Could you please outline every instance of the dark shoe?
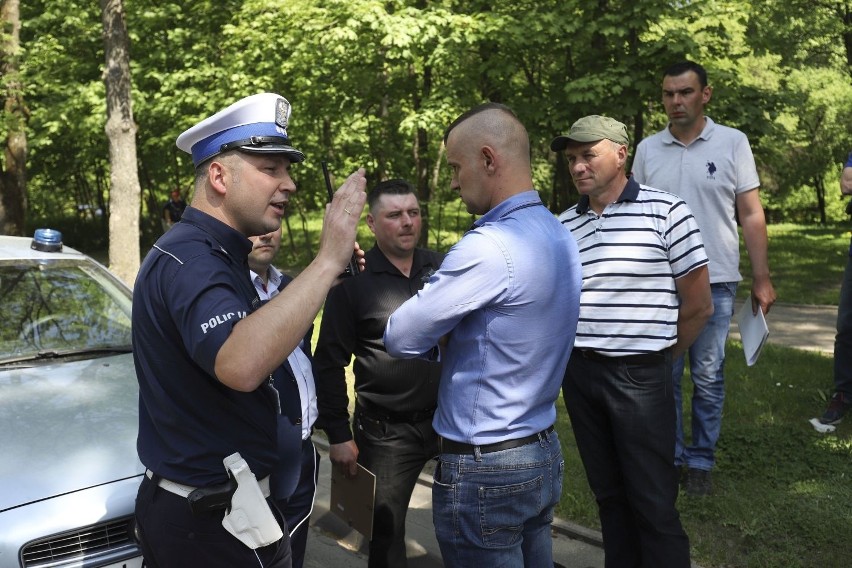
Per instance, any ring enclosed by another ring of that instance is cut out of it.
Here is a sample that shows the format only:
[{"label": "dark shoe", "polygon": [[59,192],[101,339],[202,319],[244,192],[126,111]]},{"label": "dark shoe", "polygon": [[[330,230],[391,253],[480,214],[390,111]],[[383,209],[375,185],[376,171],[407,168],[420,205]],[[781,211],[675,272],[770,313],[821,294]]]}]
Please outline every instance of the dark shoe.
[{"label": "dark shoe", "polygon": [[822,424],[833,425],[837,424],[841,422],[845,414],[852,406],[852,399],[844,393],[840,392],[835,392],[831,399],[823,415],[819,420]]},{"label": "dark shoe", "polygon": [[684,485],[684,490],[687,495],[696,497],[699,496],[706,496],[712,494],[712,485],[711,472],[709,471],[692,468],[688,468],[686,478]]}]

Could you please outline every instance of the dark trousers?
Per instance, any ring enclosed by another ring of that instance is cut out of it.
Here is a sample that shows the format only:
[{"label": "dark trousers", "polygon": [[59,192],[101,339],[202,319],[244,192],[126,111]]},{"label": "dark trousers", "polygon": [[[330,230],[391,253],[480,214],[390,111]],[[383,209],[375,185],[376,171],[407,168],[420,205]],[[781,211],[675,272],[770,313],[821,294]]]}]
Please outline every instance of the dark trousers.
[{"label": "dark trousers", "polygon": [[563,395],[589,484],[598,502],[605,552],[605,567],[610,568],[690,568],[689,543],[675,506],[678,490],[677,471],[672,462],[675,440],[675,406],[672,388],[670,355],[661,356],[658,363],[632,365],[618,359],[604,362],[583,357],[576,349],[570,358],[563,383]]},{"label": "dark trousers", "polygon": [[835,391],[842,392],[852,398],[852,255],[848,256],[841,288],[837,319],[837,331],[834,349],[834,377]]},{"label": "dark trousers", "polygon": [[301,466],[301,473],[295,490],[289,498],[277,501],[278,506],[283,514],[290,531],[290,545],[292,553],[292,568],[299,568],[303,566],[309,530],[309,522],[315,500],[319,468],[320,454],[316,451],[311,438],[302,441]]},{"label": "dark trousers", "polygon": [[162,489],[145,476],[138,491],[136,502],[136,521],[141,537],[141,544],[146,568],[183,568],[195,566],[231,568],[236,567],[291,568],[291,551],[283,519],[271,499],[267,499],[286,536],[272,545],[252,550],[226,531],[222,525],[225,510],[193,515],[186,499]]},{"label": "dark trousers", "polygon": [[405,541],[405,521],[410,499],[419,475],[426,463],[439,454],[438,437],[433,430],[430,418],[414,424],[383,421],[372,418],[356,407],[353,423],[354,440],[359,450],[358,462],[376,475],[376,490],[373,529],[373,537],[369,546],[369,568],[405,568],[407,564]]}]

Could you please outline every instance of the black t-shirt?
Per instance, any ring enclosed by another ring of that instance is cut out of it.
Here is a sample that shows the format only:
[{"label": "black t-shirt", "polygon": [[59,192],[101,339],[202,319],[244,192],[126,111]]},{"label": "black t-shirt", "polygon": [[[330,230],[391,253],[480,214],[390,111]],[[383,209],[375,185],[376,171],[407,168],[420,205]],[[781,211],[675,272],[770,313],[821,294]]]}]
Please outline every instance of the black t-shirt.
[{"label": "black t-shirt", "polygon": [[184,200],[180,199],[176,201],[169,199],[163,207],[163,217],[166,218],[166,213],[168,211],[171,222],[176,223],[181,220],[183,214],[186,208],[186,204]]}]

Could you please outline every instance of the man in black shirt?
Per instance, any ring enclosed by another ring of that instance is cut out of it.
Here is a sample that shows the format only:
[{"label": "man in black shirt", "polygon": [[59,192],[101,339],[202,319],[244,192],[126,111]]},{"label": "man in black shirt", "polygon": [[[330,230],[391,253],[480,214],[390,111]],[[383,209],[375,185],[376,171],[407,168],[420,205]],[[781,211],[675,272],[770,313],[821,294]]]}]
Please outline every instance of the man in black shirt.
[{"label": "man in black shirt", "polygon": [[176,188],[171,191],[169,199],[164,206],[162,214],[163,230],[166,231],[170,229],[175,223],[179,222],[186,208],[186,202],[182,199],[180,189]]},{"label": "man in black shirt", "polygon": [[[412,491],[423,466],[438,453],[438,440],[431,423],[436,404],[440,364],[416,359],[394,359],[386,353],[383,341],[385,325],[390,314],[424,285],[443,260],[443,254],[416,247],[421,231],[420,209],[413,186],[404,180],[389,180],[379,184],[369,193],[367,222],[376,238],[376,245],[366,253],[366,270],[358,277],[349,279],[331,290],[326,301],[314,361],[319,416],[317,424],[326,431],[330,444],[329,457],[334,467],[341,467],[347,476],[357,475],[357,462],[377,475],[373,531],[369,552],[369,567],[407,567],[405,548],[405,518]],[[345,369],[354,354],[356,406],[350,430]]]}]

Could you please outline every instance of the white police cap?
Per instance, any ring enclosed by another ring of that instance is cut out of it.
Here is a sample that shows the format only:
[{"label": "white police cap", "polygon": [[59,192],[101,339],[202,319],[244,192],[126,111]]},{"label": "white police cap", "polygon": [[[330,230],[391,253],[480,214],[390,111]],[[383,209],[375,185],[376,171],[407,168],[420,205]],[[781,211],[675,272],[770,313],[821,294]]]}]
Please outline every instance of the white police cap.
[{"label": "white police cap", "polygon": [[291,112],[290,103],[283,97],[274,93],[261,93],[244,98],[209,117],[182,133],[177,139],[176,143],[179,149],[192,155],[193,162],[196,167],[206,160],[220,153],[235,149],[250,153],[274,153],[287,155],[291,162],[300,162],[305,159],[305,155],[291,146],[286,130]]}]

